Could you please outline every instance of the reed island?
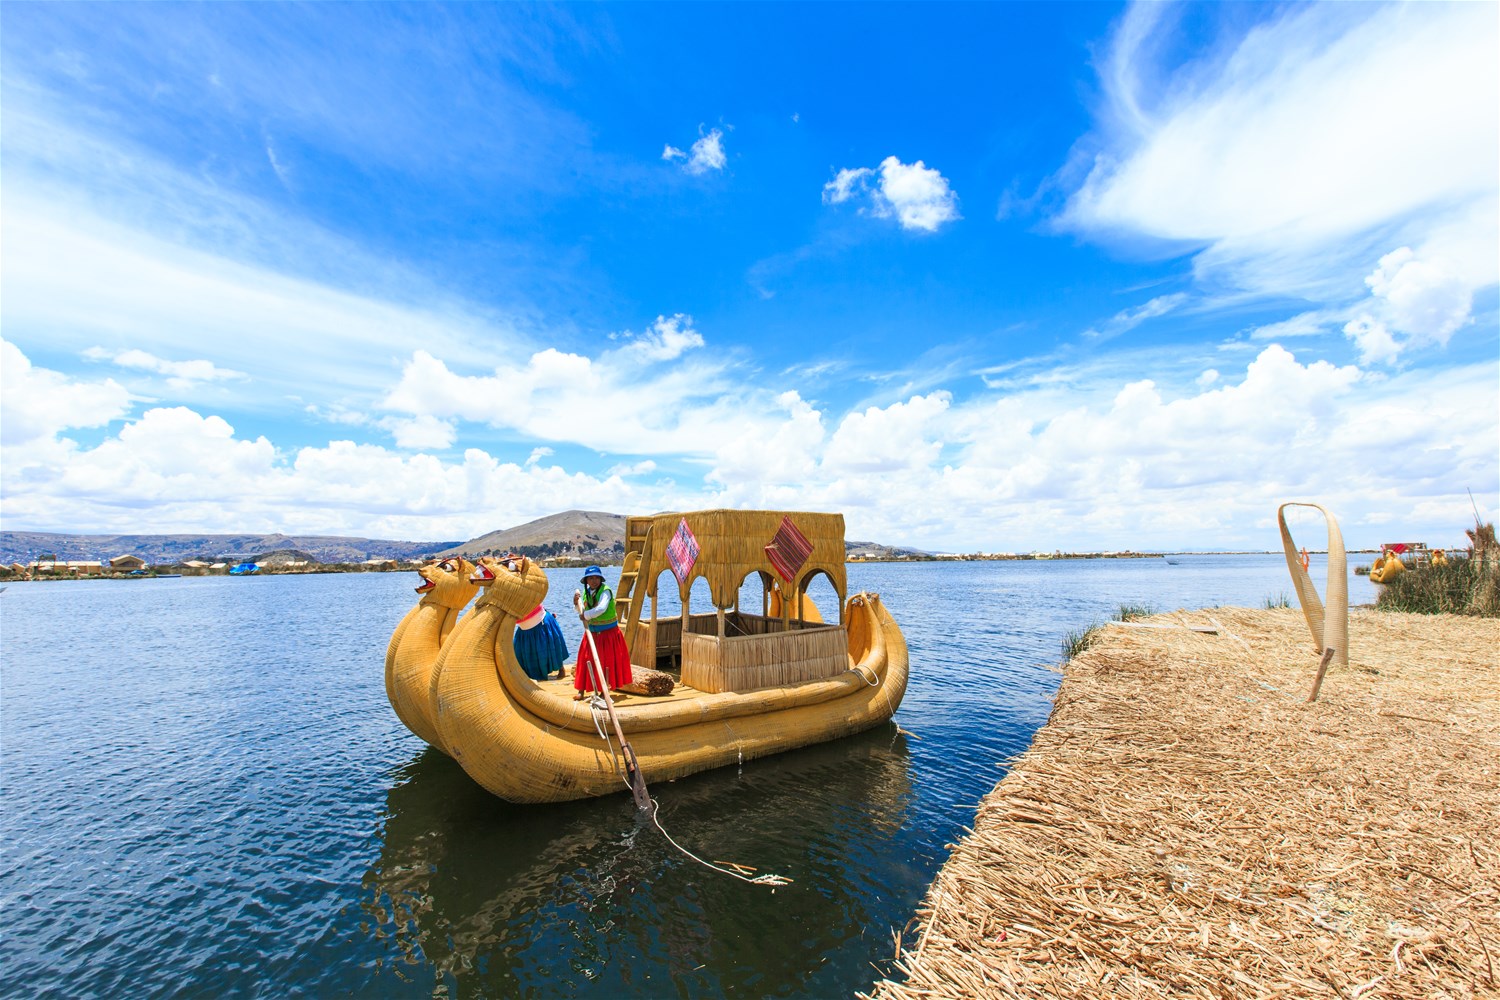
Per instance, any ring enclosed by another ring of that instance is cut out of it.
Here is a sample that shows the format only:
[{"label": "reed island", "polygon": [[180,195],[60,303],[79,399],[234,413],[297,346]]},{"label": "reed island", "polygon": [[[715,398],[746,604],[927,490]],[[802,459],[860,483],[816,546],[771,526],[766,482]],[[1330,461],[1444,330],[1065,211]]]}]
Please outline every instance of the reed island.
[{"label": "reed island", "polygon": [[1500,840],[1500,619],[1353,609],[1348,620],[1348,665],[1329,668],[1316,701],[1309,701],[1321,660],[1297,608],[1216,609],[1112,623],[1068,663],[1050,720],[978,809],[976,820],[930,888],[916,924],[893,943],[904,978],[878,983],[872,993],[883,1000],[938,997],[1272,997],[1415,998],[1500,996]]}]

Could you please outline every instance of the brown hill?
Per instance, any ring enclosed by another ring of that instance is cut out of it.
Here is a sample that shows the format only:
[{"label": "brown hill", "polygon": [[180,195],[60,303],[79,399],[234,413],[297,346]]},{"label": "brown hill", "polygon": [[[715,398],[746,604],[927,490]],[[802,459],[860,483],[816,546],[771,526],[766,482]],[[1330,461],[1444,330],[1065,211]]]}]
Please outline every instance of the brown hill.
[{"label": "brown hill", "polygon": [[623,555],[625,516],[606,512],[571,510],[541,518],[518,526],[490,532],[445,550],[440,556],[518,553],[538,558],[553,556],[572,556],[617,562]]}]

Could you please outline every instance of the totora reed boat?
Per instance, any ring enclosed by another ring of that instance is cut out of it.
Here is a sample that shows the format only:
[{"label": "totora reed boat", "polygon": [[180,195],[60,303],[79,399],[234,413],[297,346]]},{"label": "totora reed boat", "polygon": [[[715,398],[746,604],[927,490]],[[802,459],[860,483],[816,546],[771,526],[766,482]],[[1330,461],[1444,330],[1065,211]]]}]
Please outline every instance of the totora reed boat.
[{"label": "totora reed boat", "polygon": [[[908,654],[904,636],[875,593],[847,594],[843,517],[836,514],[711,510],[627,518],[625,562],[614,590],[620,622],[635,667],[661,667],[675,681],[670,693],[657,697],[615,695],[615,714],[648,783],[843,737],[889,722],[900,704],[907,684]],[[575,701],[571,664],[565,678],[534,681],[521,669],[513,650],[515,623],[545,601],[549,585],[545,572],[532,560],[518,557],[472,564],[456,558],[421,568],[420,602],[397,625],[386,656],[386,690],[395,713],[414,734],[455,759],[474,780],[497,796],[518,803],[561,801],[625,791],[627,786],[620,748],[599,701]],[[825,622],[805,595],[809,582],[822,573],[840,599],[838,621]],[[676,588],[682,615],[660,619],[657,598],[662,586]],[[759,613],[739,607],[741,585],[758,576],[762,597]],[[696,579],[707,581],[714,608],[695,614],[688,601]],[[474,607],[457,617],[476,592]]]}]

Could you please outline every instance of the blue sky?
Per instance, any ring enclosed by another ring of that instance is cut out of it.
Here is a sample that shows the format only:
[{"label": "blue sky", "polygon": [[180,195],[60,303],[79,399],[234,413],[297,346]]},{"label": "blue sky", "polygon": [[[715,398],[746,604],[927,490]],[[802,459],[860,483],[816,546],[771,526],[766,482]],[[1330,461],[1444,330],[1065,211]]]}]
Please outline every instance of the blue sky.
[{"label": "blue sky", "polygon": [[840,510],[852,536],[943,550],[1271,548],[1279,501],[1320,500],[1339,516],[1351,545],[1412,538],[1454,545],[1474,516],[1500,508],[1499,15],[1494,5],[1011,4],[977,5],[4,5],[0,10],[0,154],[3,164],[0,469],[5,528],[77,531],[280,531],[460,539],[571,507],[632,512],[723,506]]}]

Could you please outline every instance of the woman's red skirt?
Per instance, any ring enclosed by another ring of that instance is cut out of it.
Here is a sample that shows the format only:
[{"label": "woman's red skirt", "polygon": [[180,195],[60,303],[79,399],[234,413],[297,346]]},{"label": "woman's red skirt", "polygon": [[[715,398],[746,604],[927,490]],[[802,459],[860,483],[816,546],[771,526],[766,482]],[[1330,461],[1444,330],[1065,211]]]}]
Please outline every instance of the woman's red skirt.
[{"label": "woman's red skirt", "polygon": [[[592,633],[594,644],[597,648],[606,681],[611,689],[622,687],[633,682],[629,652],[620,628],[616,627],[602,632]],[[589,691],[595,688],[592,665],[593,659],[587,632],[581,642],[576,662],[575,688],[580,691]]]}]

